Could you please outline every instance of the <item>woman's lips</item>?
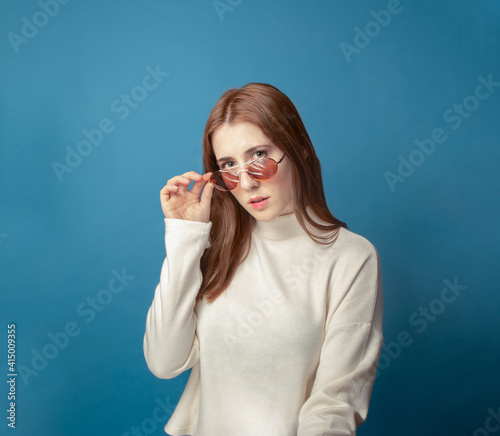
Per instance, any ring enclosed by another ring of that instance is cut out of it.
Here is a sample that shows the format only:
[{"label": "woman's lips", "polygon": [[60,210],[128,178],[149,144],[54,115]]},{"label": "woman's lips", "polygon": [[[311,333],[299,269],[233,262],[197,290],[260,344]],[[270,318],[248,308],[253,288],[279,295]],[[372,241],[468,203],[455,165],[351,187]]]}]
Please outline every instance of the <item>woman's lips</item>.
[{"label": "woman's lips", "polygon": [[267,203],[269,199],[269,197],[262,199],[256,202],[251,202],[250,204],[253,208],[258,209],[260,209],[264,207]]}]

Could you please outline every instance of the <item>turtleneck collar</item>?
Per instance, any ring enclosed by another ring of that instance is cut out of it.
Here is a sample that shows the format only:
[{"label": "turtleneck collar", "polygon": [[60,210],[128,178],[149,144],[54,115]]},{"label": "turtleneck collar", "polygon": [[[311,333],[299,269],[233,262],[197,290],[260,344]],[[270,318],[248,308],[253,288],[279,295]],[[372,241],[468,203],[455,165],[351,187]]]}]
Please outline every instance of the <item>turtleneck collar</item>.
[{"label": "turtleneck collar", "polygon": [[[254,232],[269,239],[280,240],[291,238],[297,236],[306,234],[306,233],[299,223],[295,213],[292,213],[284,215],[278,216],[274,220],[267,222],[256,220]],[[320,221],[312,211],[309,206],[305,207],[310,216],[316,220]],[[311,230],[311,226],[305,221],[305,226]]]}]

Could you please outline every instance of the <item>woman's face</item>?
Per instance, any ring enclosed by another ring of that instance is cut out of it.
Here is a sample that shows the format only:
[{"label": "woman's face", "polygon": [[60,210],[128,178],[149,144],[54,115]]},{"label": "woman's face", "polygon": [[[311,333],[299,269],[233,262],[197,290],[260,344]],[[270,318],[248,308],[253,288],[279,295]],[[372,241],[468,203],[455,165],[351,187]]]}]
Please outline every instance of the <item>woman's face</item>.
[{"label": "woman's face", "polygon": [[[224,194],[233,195],[245,210],[259,221],[267,222],[275,219],[276,217],[294,212],[292,196],[293,184],[290,160],[286,156],[278,166],[278,171],[271,179],[264,181],[257,181],[251,178],[246,171],[240,171],[239,176],[239,182],[236,188]],[[273,144],[256,125],[248,122],[240,122],[232,125],[225,123],[214,131],[212,138],[213,149],[220,169],[230,169],[238,165],[263,157],[268,157],[273,159],[277,162],[282,158],[284,153]],[[267,200],[252,203],[252,199],[264,198]],[[246,166],[236,168],[236,170],[246,169]]]}]

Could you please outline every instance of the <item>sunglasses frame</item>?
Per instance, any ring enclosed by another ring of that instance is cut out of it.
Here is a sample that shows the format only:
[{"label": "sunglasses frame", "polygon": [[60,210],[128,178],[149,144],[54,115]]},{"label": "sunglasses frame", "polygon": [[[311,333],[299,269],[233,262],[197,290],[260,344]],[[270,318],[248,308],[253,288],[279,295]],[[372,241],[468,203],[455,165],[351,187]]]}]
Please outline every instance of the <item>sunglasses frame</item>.
[{"label": "sunglasses frame", "polygon": [[[248,171],[248,167],[255,163],[255,162],[264,160],[266,161],[271,160],[275,162],[277,167],[283,160],[286,155],[286,152],[279,161],[274,160],[276,159],[266,157],[264,158],[259,158],[236,166],[239,167],[246,165],[248,166],[244,169],[240,169],[236,171],[230,170],[218,170],[213,173],[210,180],[213,184],[215,188],[219,190],[224,192],[228,192],[236,188],[240,181],[239,172],[246,171],[249,176],[254,180],[259,181],[265,181],[270,179],[276,175],[278,167],[275,174],[269,178],[262,180],[257,179],[253,177]],[[238,177],[238,183],[234,188],[230,189],[225,189],[217,185],[212,179],[215,173],[230,173]]]}]

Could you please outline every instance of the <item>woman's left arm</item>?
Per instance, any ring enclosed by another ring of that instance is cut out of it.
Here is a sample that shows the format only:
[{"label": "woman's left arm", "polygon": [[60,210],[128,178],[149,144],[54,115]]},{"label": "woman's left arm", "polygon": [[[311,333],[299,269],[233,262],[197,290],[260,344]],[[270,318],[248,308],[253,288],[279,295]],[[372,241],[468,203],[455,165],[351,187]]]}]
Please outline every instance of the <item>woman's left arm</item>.
[{"label": "woman's left arm", "polygon": [[379,356],[383,341],[382,326],[382,289],[379,257],[375,248],[363,238],[360,248],[347,250],[347,255],[335,266],[331,279],[329,293],[329,303],[325,328],[325,337],[311,394],[302,406],[299,416],[298,436],[356,436],[356,430],[366,419]]}]

